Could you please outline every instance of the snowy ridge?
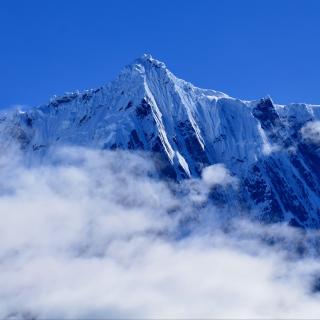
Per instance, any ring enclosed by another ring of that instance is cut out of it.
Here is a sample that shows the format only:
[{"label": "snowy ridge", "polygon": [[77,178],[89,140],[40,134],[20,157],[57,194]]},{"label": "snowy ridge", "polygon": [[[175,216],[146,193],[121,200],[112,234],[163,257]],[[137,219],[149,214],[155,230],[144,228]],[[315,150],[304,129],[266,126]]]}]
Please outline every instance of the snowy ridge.
[{"label": "snowy ridge", "polygon": [[320,120],[320,106],[303,104],[277,105],[268,97],[255,101],[243,101],[214,90],[198,88],[187,82],[177,78],[166,68],[165,64],[154,59],[149,55],[143,55],[125,68],[114,81],[100,88],[79,93],[72,93],[53,98],[48,104],[23,112],[17,111],[0,115],[0,136],[4,146],[17,141],[28,157],[44,157],[51,146],[68,144],[87,146],[104,149],[117,149],[142,150],[154,153],[161,161],[161,173],[178,181],[190,177],[198,177],[205,166],[222,162],[241,182],[238,192],[230,190],[213,190],[212,198],[225,206],[240,204],[242,208],[256,212],[262,220],[267,222],[286,221],[298,226],[319,228],[320,224],[320,164],[319,146],[302,138],[301,128],[311,121]]}]

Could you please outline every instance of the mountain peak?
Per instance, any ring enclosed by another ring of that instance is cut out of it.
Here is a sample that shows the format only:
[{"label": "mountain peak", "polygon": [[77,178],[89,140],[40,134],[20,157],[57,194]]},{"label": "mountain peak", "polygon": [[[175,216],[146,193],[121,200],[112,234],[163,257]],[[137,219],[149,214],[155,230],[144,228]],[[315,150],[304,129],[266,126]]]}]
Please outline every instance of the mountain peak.
[{"label": "mountain peak", "polygon": [[141,64],[145,66],[153,66],[157,67],[166,68],[166,64],[152,57],[152,55],[147,53],[142,54],[139,58],[135,59],[134,64]]},{"label": "mountain peak", "polygon": [[161,76],[171,74],[164,63],[154,58],[149,54],[144,53],[144,54],[132,61],[130,64],[126,65],[124,69],[120,73],[118,79],[128,81],[129,78],[131,82],[133,77],[137,77],[141,79],[146,75],[150,75],[150,73],[154,73],[153,71],[159,72],[163,75]]},{"label": "mountain peak", "polygon": [[18,144],[28,159],[37,161],[43,158],[58,146],[72,145],[111,150],[131,150],[142,151],[152,155],[160,174],[178,181],[190,177],[198,179],[204,167],[222,163],[239,179],[238,191],[214,189],[213,198],[222,206],[230,207],[238,206],[261,210],[261,221],[285,221],[306,227],[320,227],[319,206],[320,188],[318,183],[320,155],[314,145],[309,145],[301,136],[301,129],[309,120],[320,120],[319,106],[301,105],[297,108],[289,105],[280,107],[273,103],[269,96],[252,102],[232,98],[220,92],[208,89],[202,89],[176,77],[166,68],[165,64],[155,59],[149,54],[144,54],[126,67],[115,80],[103,87],[81,93],[71,93],[52,99],[47,105],[0,118],[0,141],[2,146]]}]

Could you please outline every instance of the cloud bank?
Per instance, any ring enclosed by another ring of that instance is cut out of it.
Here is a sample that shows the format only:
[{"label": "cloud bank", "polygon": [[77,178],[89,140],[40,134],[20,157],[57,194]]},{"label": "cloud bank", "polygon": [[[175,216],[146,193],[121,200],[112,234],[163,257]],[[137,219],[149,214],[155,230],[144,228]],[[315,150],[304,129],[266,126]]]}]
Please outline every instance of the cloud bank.
[{"label": "cloud bank", "polygon": [[[103,152],[84,149],[67,148],[56,151],[51,155],[52,163],[25,167],[17,156],[0,157],[0,318],[126,318],[301,318],[318,318],[320,311],[320,298],[313,285],[320,268],[319,262],[311,256],[298,259],[290,257],[286,246],[268,246],[262,238],[282,238],[287,245],[304,240],[300,233],[282,226],[260,226],[243,221],[234,221],[231,226],[233,232],[226,232],[219,227],[203,225],[196,217],[199,213],[214,216],[220,212],[214,207],[202,209],[194,205],[205,199],[208,193],[208,185],[227,185],[235,181],[223,165],[213,166],[204,170],[202,180],[190,181],[180,188],[189,189],[188,197],[179,197],[163,182],[156,179],[153,164],[143,156],[121,152]],[[194,221],[194,229],[186,235],[183,230],[184,221]]]}]

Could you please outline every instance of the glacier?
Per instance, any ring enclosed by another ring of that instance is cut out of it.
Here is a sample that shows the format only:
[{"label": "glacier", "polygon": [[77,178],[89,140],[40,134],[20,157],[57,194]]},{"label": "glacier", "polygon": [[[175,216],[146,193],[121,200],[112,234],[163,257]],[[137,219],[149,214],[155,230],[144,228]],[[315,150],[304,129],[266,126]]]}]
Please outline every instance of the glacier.
[{"label": "glacier", "polygon": [[114,81],[96,89],[67,94],[53,98],[46,104],[26,110],[14,110],[0,113],[0,139],[3,150],[17,143],[27,159],[44,159],[53,147],[73,145],[101,149],[113,150],[117,149],[148,152],[152,156],[163,179],[179,182],[191,178],[199,178],[203,169],[213,164],[223,164],[239,182],[237,188],[231,187],[213,186],[210,195],[211,201],[221,208],[238,208],[242,212],[249,212],[253,216],[266,223],[284,222],[297,227],[318,229],[320,225],[320,142],[308,138],[302,133],[305,126],[320,120],[320,106],[301,103],[282,105],[274,103],[270,97],[249,101],[240,100],[218,91],[198,88],[190,83],[180,79],[170,72],[164,63],[145,54],[129,65],[125,67]]}]

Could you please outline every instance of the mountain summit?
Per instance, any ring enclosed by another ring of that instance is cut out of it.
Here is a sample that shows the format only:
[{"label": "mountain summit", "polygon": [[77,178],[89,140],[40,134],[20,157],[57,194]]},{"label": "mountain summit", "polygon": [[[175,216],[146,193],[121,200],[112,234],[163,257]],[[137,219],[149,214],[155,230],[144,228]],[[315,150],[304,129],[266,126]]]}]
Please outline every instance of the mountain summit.
[{"label": "mountain summit", "polygon": [[320,161],[319,142],[309,139],[304,128],[315,121],[320,120],[320,106],[304,104],[276,105],[269,96],[255,101],[244,101],[233,98],[219,91],[197,88],[190,83],[177,78],[167,69],[165,64],[145,54],[124,69],[114,81],[100,88],[79,93],[72,93],[51,99],[49,103],[23,112],[15,111],[0,115],[0,135],[3,146],[16,142],[27,156],[44,158],[51,147],[62,145],[74,145],[105,149],[140,150],[151,152],[158,160],[159,170],[163,176],[177,181],[200,176],[203,168],[213,164],[222,163],[239,179],[238,191],[212,190],[212,198],[218,201],[221,206],[233,206],[237,204],[246,210],[254,212],[262,220],[268,222],[286,221],[295,226],[320,228]]}]

